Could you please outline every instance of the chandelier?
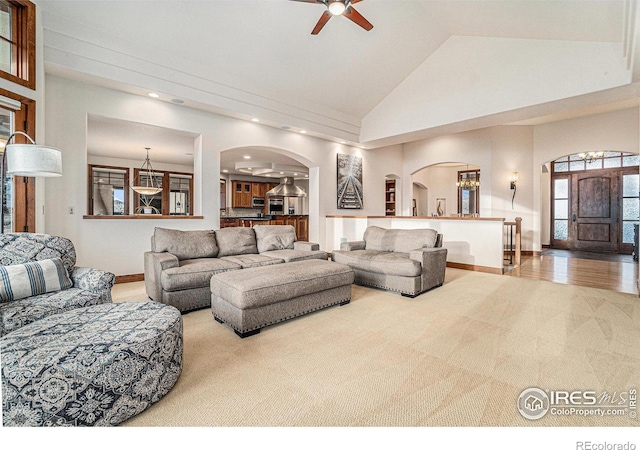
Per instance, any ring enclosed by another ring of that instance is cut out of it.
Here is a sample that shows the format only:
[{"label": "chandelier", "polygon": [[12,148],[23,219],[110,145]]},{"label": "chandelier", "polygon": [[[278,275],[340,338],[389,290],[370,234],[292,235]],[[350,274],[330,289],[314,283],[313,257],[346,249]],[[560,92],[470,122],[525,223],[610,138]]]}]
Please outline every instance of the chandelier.
[{"label": "chandelier", "polygon": [[577,155],[587,163],[590,163],[597,159],[601,158],[603,156],[604,152],[599,151],[597,152],[588,152],[580,153]]},{"label": "chandelier", "polygon": [[461,179],[456,182],[456,187],[463,190],[467,190],[472,191],[476,189],[476,188],[480,186],[480,181],[475,179],[471,179],[467,173],[461,174]]},{"label": "chandelier", "polygon": [[[150,148],[146,146],[147,156],[138,174],[137,180],[134,179],[134,183],[131,187],[132,190],[142,195],[155,195],[162,191],[162,187],[158,186],[154,181],[154,172],[149,159],[149,152]],[[142,181],[144,176],[145,178],[144,185]]]}]

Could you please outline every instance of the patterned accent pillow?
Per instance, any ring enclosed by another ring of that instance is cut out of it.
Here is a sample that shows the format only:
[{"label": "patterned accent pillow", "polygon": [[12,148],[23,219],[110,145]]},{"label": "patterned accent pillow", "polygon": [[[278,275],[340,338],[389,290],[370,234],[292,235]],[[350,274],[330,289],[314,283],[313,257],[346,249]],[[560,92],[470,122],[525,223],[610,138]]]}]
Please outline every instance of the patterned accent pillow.
[{"label": "patterned accent pillow", "polygon": [[23,264],[0,266],[0,303],[7,302],[45,293],[57,291],[69,288],[73,285],[63,264],[61,258],[54,258],[39,261],[29,262]]}]

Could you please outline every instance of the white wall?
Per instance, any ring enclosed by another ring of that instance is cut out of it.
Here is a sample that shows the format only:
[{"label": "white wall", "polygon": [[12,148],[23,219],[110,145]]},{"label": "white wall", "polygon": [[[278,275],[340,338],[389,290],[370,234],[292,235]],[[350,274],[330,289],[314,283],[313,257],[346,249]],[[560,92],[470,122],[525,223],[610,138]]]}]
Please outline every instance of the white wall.
[{"label": "white wall", "polygon": [[[154,100],[150,98],[97,87],[48,75],[46,81],[46,120],[47,144],[62,149],[64,175],[60,178],[47,180],[46,205],[50,215],[46,225],[46,232],[71,238],[77,248],[78,264],[106,269],[119,275],[143,273],[143,252],[149,250],[149,243],[154,227],[186,229],[216,229],[219,225],[219,152],[229,149],[247,147],[262,147],[288,155],[310,168],[309,188],[310,241],[326,243],[325,215],[345,214],[384,215],[384,176],[388,173],[402,173],[401,147],[367,151],[261,125]],[[68,206],[75,206],[81,212],[87,203],[87,118],[90,114],[158,126],[198,134],[194,146],[194,212],[205,219],[127,219],[95,220],[83,219],[81,214],[68,215]],[[356,154],[363,156],[364,209],[355,211],[338,210],[336,206],[336,157],[337,153]]]},{"label": "white wall", "polygon": [[361,140],[365,142],[414,132],[568,98],[627,84],[631,81],[631,72],[627,70],[620,43],[613,43],[497,38],[473,36],[452,36],[369,113],[362,121]]}]

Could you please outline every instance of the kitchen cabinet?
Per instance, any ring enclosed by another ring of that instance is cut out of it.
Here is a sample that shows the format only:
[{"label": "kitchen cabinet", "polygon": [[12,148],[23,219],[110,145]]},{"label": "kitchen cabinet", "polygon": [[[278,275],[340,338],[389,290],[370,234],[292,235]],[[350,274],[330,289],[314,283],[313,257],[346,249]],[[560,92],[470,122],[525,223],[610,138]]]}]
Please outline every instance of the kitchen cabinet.
[{"label": "kitchen cabinet", "polygon": [[232,208],[251,208],[252,192],[252,182],[240,181],[235,180],[231,182],[233,190],[232,201]]},{"label": "kitchen cabinet", "polygon": [[220,228],[235,227],[252,227],[255,225],[290,225],[294,227],[296,234],[296,239],[299,241],[308,241],[308,216],[299,216],[301,215],[289,216],[284,215],[282,216],[274,216],[272,220],[244,218],[225,218],[221,217],[220,222]]},{"label": "kitchen cabinet", "polygon": [[266,198],[266,193],[268,189],[268,183],[260,182],[251,182],[252,197]]},{"label": "kitchen cabinet", "polygon": [[308,225],[309,223],[308,216],[297,216],[296,222],[295,226],[297,239],[300,241],[308,241]]}]

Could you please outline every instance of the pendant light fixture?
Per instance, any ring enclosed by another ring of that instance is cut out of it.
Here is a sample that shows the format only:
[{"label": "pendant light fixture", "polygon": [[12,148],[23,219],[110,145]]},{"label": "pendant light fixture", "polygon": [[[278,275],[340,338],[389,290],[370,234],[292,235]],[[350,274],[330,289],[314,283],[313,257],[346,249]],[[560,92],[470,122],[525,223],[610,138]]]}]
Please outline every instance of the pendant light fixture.
[{"label": "pendant light fixture", "polygon": [[[162,191],[162,187],[158,186],[154,181],[154,172],[150,162],[149,153],[150,148],[146,146],[147,155],[146,153],[146,158],[138,173],[137,179],[134,179],[134,183],[131,187],[131,189],[141,195],[155,195]],[[146,179],[143,185],[143,175]]]},{"label": "pendant light fixture", "polygon": [[477,189],[476,188],[480,186],[480,181],[477,179],[473,179],[469,177],[468,164],[467,166],[467,170],[462,174],[460,180],[456,181],[456,185],[459,189],[472,191]]}]

